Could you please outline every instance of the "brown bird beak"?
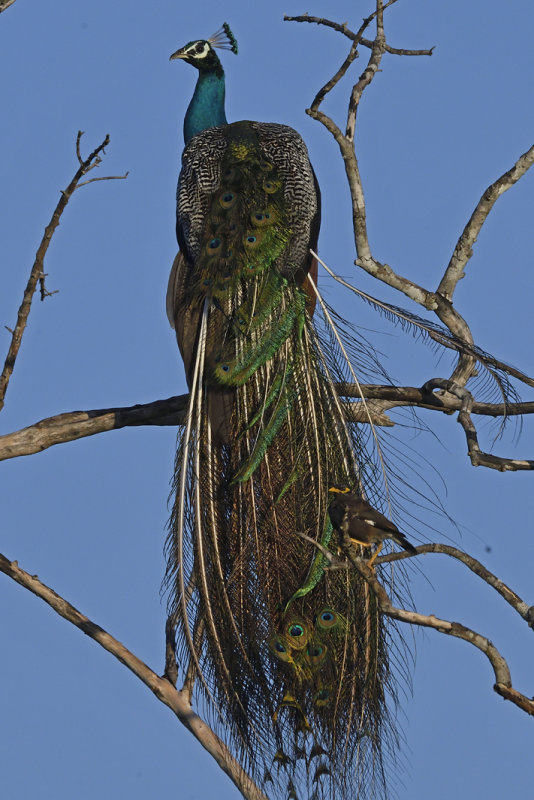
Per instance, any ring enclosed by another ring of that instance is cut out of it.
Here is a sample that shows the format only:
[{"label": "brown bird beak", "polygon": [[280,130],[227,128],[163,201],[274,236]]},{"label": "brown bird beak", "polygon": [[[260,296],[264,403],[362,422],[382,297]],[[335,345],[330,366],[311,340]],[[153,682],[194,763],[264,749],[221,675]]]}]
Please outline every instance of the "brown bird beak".
[{"label": "brown bird beak", "polygon": [[185,59],[187,56],[185,52],[185,48],[183,47],[182,47],[171,55],[169,60],[178,59]]}]

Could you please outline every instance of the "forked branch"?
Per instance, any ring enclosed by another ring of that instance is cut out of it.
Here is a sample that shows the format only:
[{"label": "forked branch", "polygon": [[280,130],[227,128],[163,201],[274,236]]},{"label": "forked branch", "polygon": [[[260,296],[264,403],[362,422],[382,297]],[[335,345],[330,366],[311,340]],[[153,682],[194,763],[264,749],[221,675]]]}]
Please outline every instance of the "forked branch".
[{"label": "forked branch", "polygon": [[[368,236],[365,197],[354,143],[357,112],[362,96],[379,70],[384,53],[393,52],[387,43],[384,24],[384,11],[393,3],[376,0],[375,12],[365,20],[357,32],[351,31],[346,25],[322,18],[305,15],[284,18],[292,21],[312,23],[329,27],[351,40],[351,50],[342,65],[316,95],[307,113],[322,124],[332,135],[340,149],[351,194],[355,245],[357,257],[354,263],[371,275],[404,294],[412,300],[435,314],[455,338],[473,346],[473,339],[469,325],[452,304],[453,293],[472,254],[473,246],[482,227],[498,197],[520,179],[534,163],[534,146],[521,156],[516,163],[485,191],[457,243],[452,257],[435,291],[430,290],[399,274],[388,264],[379,262],[373,255]],[[347,72],[357,55],[357,47],[361,44],[371,47],[371,54],[365,70],[352,88],[348,104],[345,134],[337,123],[320,109],[320,105]],[[533,469],[533,461],[496,457],[481,450],[471,415],[475,406],[475,401],[468,392],[470,399],[468,404],[466,397],[460,398],[459,421],[463,426],[468,444],[468,453],[473,465],[480,465],[501,470],[516,470]],[[459,354],[457,363],[449,378],[443,381],[462,389],[475,373],[476,359],[467,349]],[[376,20],[376,33],[373,42],[364,41],[363,33],[372,20]],[[532,380],[528,376],[516,377],[532,386]],[[384,412],[390,406],[379,404],[375,410]],[[409,55],[417,52],[397,49],[396,53]],[[503,413],[505,417],[507,405],[503,404]],[[418,52],[430,54],[432,50]]]}]

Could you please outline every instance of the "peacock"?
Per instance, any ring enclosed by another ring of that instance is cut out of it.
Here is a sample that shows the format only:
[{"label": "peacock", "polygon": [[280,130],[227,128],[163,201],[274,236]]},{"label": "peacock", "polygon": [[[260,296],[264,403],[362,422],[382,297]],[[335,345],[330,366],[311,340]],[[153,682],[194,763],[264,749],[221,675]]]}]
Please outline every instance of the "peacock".
[{"label": "peacock", "polygon": [[344,378],[340,352],[314,321],[315,310],[331,318],[316,289],[317,265],[309,250],[316,251],[320,218],[320,191],[301,135],[286,125],[249,121],[227,122],[224,109],[225,75],[215,48],[239,50],[227,23],[212,37],[189,42],[172,55],[198,69],[198,81],[184,120],[185,145],[177,193],[177,236],[179,248],[168,283],[167,308],[184,363],[190,393],[187,420],[179,435],[175,468],[173,508],[166,548],[169,609],[176,622],[178,660],[205,699],[234,753],[270,795],[297,799],[376,797],[386,794],[384,745],[395,745],[388,700],[397,693],[389,658],[390,635],[367,583],[354,570],[328,570],[324,549],[336,550],[335,533],[328,512],[331,486],[348,486],[358,497],[373,497],[377,468],[366,448],[361,428],[349,421],[335,385]]}]

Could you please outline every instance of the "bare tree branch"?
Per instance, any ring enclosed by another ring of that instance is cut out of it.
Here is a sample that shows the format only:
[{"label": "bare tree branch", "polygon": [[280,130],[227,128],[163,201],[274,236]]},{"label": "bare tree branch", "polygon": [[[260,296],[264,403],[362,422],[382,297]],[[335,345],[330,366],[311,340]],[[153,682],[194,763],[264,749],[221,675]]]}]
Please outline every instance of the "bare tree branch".
[{"label": "bare tree branch", "polygon": [[0,0],[0,14],[4,11],[16,1],[14,0]]},{"label": "bare tree branch", "polygon": [[[356,569],[373,590],[380,609],[385,615],[406,623],[435,629],[439,632],[467,641],[485,654],[493,667],[495,678],[494,691],[515,704],[530,715],[534,715],[534,699],[528,698],[512,688],[510,671],[506,660],[489,639],[459,623],[441,619],[433,615],[424,615],[417,612],[395,607],[377,577],[375,571],[359,554],[361,547],[355,544],[346,533],[341,535],[339,545],[347,560],[341,560],[319,542],[300,532],[296,532],[298,536],[308,541],[324,554],[329,563],[325,570]],[[527,606],[520,597],[475,559],[456,548],[436,543],[417,547],[415,552],[392,553],[375,559],[375,565],[411,558],[427,553],[443,553],[461,561],[499,593],[528,623],[530,627],[534,627],[534,607]]]},{"label": "bare tree branch", "polygon": [[123,180],[127,178],[129,174],[128,170],[124,175],[114,176],[105,176],[92,178],[86,181],[79,183],[77,188],[87,185],[91,183],[100,181],[119,180]]},{"label": "bare tree branch", "polygon": [[[522,156],[515,165],[488,189],[483,196],[465,229],[436,292],[431,291],[398,274],[387,264],[379,262],[373,255],[368,237],[365,198],[354,143],[354,137],[357,108],[363,92],[370,83],[379,67],[383,53],[388,50],[383,25],[383,10],[392,3],[383,4],[381,0],[376,0],[376,10],[369,19],[376,17],[377,23],[376,34],[367,68],[352,89],[348,110],[347,125],[345,135],[331,118],[318,108],[326,95],[338,82],[355,56],[353,47],[362,41],[363,28],[369,21],[364,19],[364,25],[356,34],[349,30],[346,25],[307,15],[285,18],[300,22],[311,22],[333,28],[354,42],[348,57],[338,72],[321,89],[307,112],[311,117],[320,121],[332,135],[340,148],[351,194],[354,234],[357,257],[354,263],[376,278],[396,289],[427,309],[433,311],[454,336],[472,345],[473,339],[468,323],[452,305],[451,298],[456,283],[463,274],[463,269],[472,252],[472,248],[481,227],[497,198],[526,172],[534,160],[534,147]],[[464,386],[475,371],[476,359],[466,352],[461,354],[449,379],[459,386]],[[484,457],[471,435],[470,455],[474,462],[497,468],[503,468],[503,462],[497,461],[491,456]],[[505,469],[518,469],[531,468],[524,462],[512,463],[509,459],[505,459]]]},{"label": "bare tree branch", "polygon": [[[356,116],[360,100],[364,90],[369,86],[379,68],[385,46],[385,37],[383,23],[383,7],[382,0],[377,0],[377,9],[375,13],[377,22],[377,31],[367,66],[357,82],[353,87],[349,103],[345,136],[349,142],[353,142],[355,133],[356,120]],[[390,0],[386,7],[396,1]]]},{"label": "bare tree branch", "polygon": [[[325,96],[332,90],[346,73],[349,67],[358,56],[357,49],[358,44],[365,29],[370,23],[372,18],[370,17],[364,20],[357,34],[353,34],[354,40],[348,55],[341,66],[332,78],[319,91],[316,95],[311,105],[311,110],[317,110]],[[299,19],[297,18],[289,18],[285,17],[285,19]]]},{"label": "bare tree branch", "polygon": [[183,424],[185,410],[187,406],[188,396],[183,395],[147,404],[128,407],[73,412],[57,415],[43,420],[25,429],[0,437],[0,460],[37,453],[51,446],[69,441],[128,426],[147,425],[174,425]]},{"label": "bare tree branch", "polygon": [[[137,404],[132,406],[69,412],[49,417],[18,431],[0,436],[0,461],[41,452],[49,447],[120,428],[149,425],[176,426],[184,424],[189,395],[182,395],[146,404]],[[420,388],[369,384],[339,384],[338,389],[342,397],[355,399],[342,404],[348,419],[367,425],[370,413],[374,425],[391,427],[395,423],[383,412],[400,407],[415,407],[451,414],[462,409],[462,400],[449,394],[436,394],[431,390],[432,380]],[[497,404],[473,401],[471,413],[483,416],[498,417],[534,414],[534,402]],[[448,381],[433,378],[434,386],[450,385]],[[363,408],[362,395],[367,401],[367,409]]]},{"label": "bare tree branch", "polygon": [[375,564],[395,562],[419,555],[431,553],[444,554],[461,562],[490,586],[495,589],[508,604],[528,623],[529,627],[534,628],[534,607],[530,606],[521,599],[518,594],[511,589],[500,579],[492,573],[479,561],[465,552],[453,546],[439,543],[430,543],[416,547],[416,555],[406,551],[388,553],[387,555],[377,557]]},{"label": "bare tree branch", "polygon": [[189,701],[183,692],[177,690],[167,676],[159,676],[121,643],[34,576],[21,569],[16,561],[12,562],[0,553],[0,571],[43,600],[58,614],[95,641],[129,669],[150,689],[160,702],[168,706],[180,721],[210,754],[247,800],[269,800],[249,777],[225,745],[210,728],[193,710]]},{"label": "bare tree branch", "polygon": [[[355,33],[348,28],[346,23],[341,24],[324,18],[315,17],[307,14],[296,16],[292,16],[284,15],[284,21],[308,22],[329,27],[341,33],[350,39],[356,40],[367,48],[372,49],[373,45],[372,41],[359,36],[359,33]],[[432,56],[435,47],[428,49],[404,49],[392,47],[386,43],[385,48],[385,52],[398,55],[419,56],[423,55],[428,56]],[[370,22],[373,16],[366,18]]]},{"label": "bare tree branch", "polygon": [[504,458],[483,452],[480,448],[476,429],[471,417],[473,406],[473,398],[470,392],[452,380],[433,379],[425,384],[424,390],[438,388],[453,394],[461,401],[461,406],[458,419],[464,430],[468,447],[468,453],[473,466],[484,466],[502,471],[534,470],[534,461]]},{"label": "bare tree branch", "polygon": [[[383,401],[379,407],[385,409],[406,406],[436,410],[449,414],[461,410],[461,401],[457,398],[441,394],[436,394],[431,391],[431,381],[428,381],[423,387],[399,386],[372,384],[361,384],[360,388],[365,398]],[[534,413],[534,402],[502,403],[490,403],[478,402],[474,400],[473,404],[472,413],[483,416],[498,417],[524,415]],[[361,394],[356,384],[345,383],[337,385],[339,393],[345,397],[361,398]]]},{"label": "bare tree branch", "polygon": [[[332,135],[340,148],[351,193],[355,241],[358,258],[355,263],[377,278],[400,291],[429,310],[436,310],[441,301],[439,297],[406,278],[399,276],[386,264],[381,264],[372,255],[367,232],[365,199],[354,144],[354,132],[356,109],[364,90],[370,83],[377,70],[386,44],[382,21],[383,10],[381,0],[377,0],[377,7],[374,13],[364,20],[357,34],[350,32],[350,38],[357,44],[366,27],[373,18],[379,18],[377,25],[377,33],[368,65],[361,78],[353,88],[347,114],[347,131],[345,135],[331,118],[319,109],[321,102],[345,73],[352,60],[354,46],[342,66],[317,94],[306,113],[323,124]],[[346,26],[306,15],[298,17],[286,17],[286,19],[302,22],[312,21],[332,27],[344,33]],[[384,8],[392,4],[387,2]]]},{"label": "bare tree branch", "polygon": [[512,167],[488,187],[480,199],[457,243],[454,252],[438,287],[437,291],[444,297],[451,300],[458,281],[464,277],[464,269],[473,253],[473,247],[476,242],[481,229],[497,199],[523,176],[534,163],[534,145],[523,154]]},{"label": "bare tree branch", "polygon": [[108,134],[100,145],[83,161],[80,154],[80,141],[83,134],[79,130],[76,141],[76,152],[80,166],[66,189],[62,191],[60,199],[46,228],[37,252],[19,310],[16,324],[12,334],[11,342],[0,379],[0,411],[4,406],[5,396],[18,354],[30,311],[33,298],[38,281],[41,281],[41,299],[52,294],[45,289],[44,282],[44,260],[53,235],[60,221],[62,215],[74,191],[78,188],[80,179],[89,171],[101,163],[100,155],[111,139]]},{"label": "bare tree branch", "polygon": [[493,669],[495,677],[494,691],[512,702],[528,714],[534,715],[534,700],[528,698],[513,688],[509,668],[505,659],[489,639],[458,622],[441,619],[433,615],[424,615],[417,612],[398,608],[393,605],[383,586],[379,582],[375,573],[357,553],[357,549],[352,543],[349,537],[345,535],[340,543],[342,549],[354,568],[358,571],[371,587],[375,593],[380,610],[387,616],[409,624],[433,629],[441,633],[461,639],[471,644],[485,654]]}]

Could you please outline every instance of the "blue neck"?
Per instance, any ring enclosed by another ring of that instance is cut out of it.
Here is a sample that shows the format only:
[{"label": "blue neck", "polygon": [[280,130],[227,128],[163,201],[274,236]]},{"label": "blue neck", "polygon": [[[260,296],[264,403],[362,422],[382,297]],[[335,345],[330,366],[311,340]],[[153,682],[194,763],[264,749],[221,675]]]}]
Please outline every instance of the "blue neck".
[{"label": "blue neck", "polygon": [[193,96],[186,113],[184,123],[184,137],[186,145],[194,135],[208,128],[220,125],[227,124],[224,108],[225,96],[225,84],[224,73],[217,75],[213,72],[200,72]]}]

